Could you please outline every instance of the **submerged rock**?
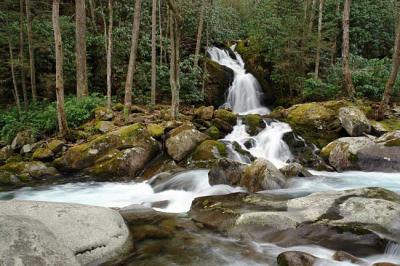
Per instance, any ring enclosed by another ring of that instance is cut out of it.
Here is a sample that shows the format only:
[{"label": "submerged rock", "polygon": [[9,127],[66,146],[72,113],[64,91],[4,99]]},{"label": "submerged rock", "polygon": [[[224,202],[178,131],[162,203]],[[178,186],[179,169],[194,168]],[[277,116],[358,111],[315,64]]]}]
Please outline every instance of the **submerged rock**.
[{"label": "submerged rock", "polygon": [[[71,265],[66,263],[71,262],[73,266],[73,259],[69,256],[73,254],[76,260],[81,264],[99,265],[119,257],[130,249],[129,233],[124,221],[117,211],[105,208],[75,204],[23,201],[0,201],[0,217],[9,216],[11,215],[21,217],[19,226],[25,227],[24,233],[27,237],[37,235],[39,240],[38,244],[46,245],[56,251],[55,256],[58,254],[63,255],[65,263],[59,265]],[[0,246],[0,251],[9,248],[13,248],[10,242]],[[4,234],[10,228],[0,226],[0,234]],[[28,226],[32,220],[36,221],[32,226]],[[20,236],[11,236],[19,240]],[[44,242],[47,237],[50,242]],[[21,232],[13,231],[17,234]],[[56,239],[51,239],[52,235]],[[51,253],[48,258],[51,259]]]},{"label": "submerged rock", "polygon": [[366,133],[366,134],[370,133],[371,129],[371,125],[369,121],[365,115],[362,111],[355,107],[343,107],[339,109],[339,119],[343,127],[347,132],[350,136],[355,137],[361,136]]},{"label": "submerged rock", "polygon": [[184,125],[170,131],[169,133],[169,137],[166,142],[166,146],[168,154],[176,161],[180,161],[186,157],[191,151],[195,149],[198,144],[209,138],[208,136],[201,132],[197,130],[194,126],[190,125]]}]

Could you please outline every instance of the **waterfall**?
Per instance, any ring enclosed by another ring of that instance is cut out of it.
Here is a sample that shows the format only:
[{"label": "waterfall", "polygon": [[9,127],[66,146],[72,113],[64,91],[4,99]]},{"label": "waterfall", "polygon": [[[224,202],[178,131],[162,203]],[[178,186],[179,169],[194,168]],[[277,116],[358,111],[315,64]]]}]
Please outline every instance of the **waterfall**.
[{"label": "waterfall", "polygon": [[[233,112],[243,115],[250,114],[255,114],[266,115],[271,111],[261,104],[262,92],[260,84],[252,74],[246,72],[245,65],[242,58],[238,53],[234,51],[235,45],[231,49],[235,55],[235,59],[231,57],[227,49],[222,49],[215,47],[208,48],[208,53],[211,59],[216,62],[231,69],[234,73],[234,79],[232,84],[228,90],[228,95],[224,106],[231,108]],[[252,137],[246,131],[246,125],[243,124],[241,119],[237,119],[239,120],[232,133],[226,136],[224,140],[239,143],[243,149],[248,151],[255,157],[267,159],[273,163],[276,167],[283,167],[287,162],[293,158],[288,146],[282,139],[284,134],[292,131],[289,125],[278,121],[267,123],[265,129],[256,136]],[[245,143],[254,143],[250,147]],[[231,159],[237,159],[238,155]]]},{"label": "waterfall", "polygon": [[216,48],[218,47],[208,48],[208,53],[212,60],[231,69],[234,74],[234,80],[228,91],[227,101],[225,105],[230,108],[235,112],[241,114],[246,114],[255,113],[264,115],[270,112],[268,108],[262,106],[260,99],[262,98],[262,92],[260,84],[252,74],[246,72],[245,65],[241,57],[238,53],[233,51],[235,55],[236,59],[232,58],[229,54],[227,50]]}]

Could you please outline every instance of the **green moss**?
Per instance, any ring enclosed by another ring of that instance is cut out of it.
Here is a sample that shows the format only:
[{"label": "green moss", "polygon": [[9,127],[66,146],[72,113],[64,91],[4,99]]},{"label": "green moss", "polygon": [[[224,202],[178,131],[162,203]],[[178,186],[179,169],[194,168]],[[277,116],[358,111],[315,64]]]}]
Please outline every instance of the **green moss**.
[{"label": "green moss", "polygon": [[124,109],[124,105],[121,103],[116,103],[112,108],[113,110],[118,111],[122,111]]},{"label": "green moss", "polygon": [[244,119],[244,123],[248,126],[248,130],[251,135],[255,135],[263,123],[263,120],[261,116],[257,114],[248,114],[250,115],[246,115]]},{"label": "green moss", "polygon": [[227,153],[225,145],[221,142],[213,140],[207,140],[203,142],[195,149],[195,150],[192,155],[192,159],[196,161],[201,161],[217,159],[222,157],[226,157]]},{"label": "green moss", "polygon": [[386,130],[390,131],[399,130],[400,130],[400,119],[387,119],[380,121],[380,122]]},{"label": "green moss", "polygon": [[296,105],[289,109],[288,116],[288,120],[296,124],[303,125],[308,125],[317,126],[315,122],[322,121],[320,122],[330,121],[334,120],[336,115],[334,111],[325,107],[318,103],[308,103]]},{"label": "green moss", "polygon": [[148,124],[147,127],[147,129],[150,135],[153,137],[157,138],[162,136],[163,135],[164,135],[165,128],[160,125],[156,124]]},{"label": "green moss", "polygon": [[48,148],[39,148],[33,153],[32,158],[32,159],[37,160],[48,159],[54,156],[54,153]]},{"label": "green moss", "polygon": [[235,114],[227,110],[223,109],[219,109],[215,111],[214,114],[215,117],[227,122],[232,125],[235,125],[237,121],[237,118]]},{"label": "green moss", "polygon": [[215,139],[216,140],[221,138],[221,135],[220,131],[217,127],[213,126],[212,126],[206,130],[205,133],[213,139]]}]

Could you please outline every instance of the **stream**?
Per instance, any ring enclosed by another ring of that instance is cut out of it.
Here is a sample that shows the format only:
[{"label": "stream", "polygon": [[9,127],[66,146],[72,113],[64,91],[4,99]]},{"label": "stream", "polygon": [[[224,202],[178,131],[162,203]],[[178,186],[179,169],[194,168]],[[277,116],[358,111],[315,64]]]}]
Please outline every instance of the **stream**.
[{"label": "stream", "polygon": [[[175,213],[185,213],[189,211],[193,200],[199,197],[213,195],[221,195],[246,191],[242,188],[225,185],[211,186],[208,181],[208,169],[196,169],[177,173],[169,178],[154,182],[157,176],[147,181],[139,183],[135,182],[86,182],[61,184],[22,188],[17,190],[0,193],[0,200],[8,200],[12,199],[46,201],[78,203],[106,207],[124,207],[134,204],[138,204],[164,212]],[[308,245],[285,248],[268,243],[248,242],[244,244],[238,240],[215,235],[209,236],[210,245],[206,254],[200,263],[190,265],[276,265],[276,256],[284,251],[293,250],[307,252],[322,259],[316,265],[355,265],[348,262],[338,262],[331,259],[334,251],[322,247]],[[279,189],[260,192],[275,195],[289,199],[305,196],[315,192],[341,190],[368,187],[382,187],[400,194],[400,173],[360,172],[356,171],[339,173],[335,172],[320,172],[311,170],[313,177],[303,178],[292,178],[285,189]],[[234,70],[234,80],[232,85],[228,90],[227,102],[225,106],[242,115],[249,114],[269,114],[269,109],[261,105],[261,87],[255,77],[246,71],[244,63],[239,54],[235,52],[236,59],[231,58],[227,51],[214,47],[208,50],[211,59]],[[278,121],[266,122],[265,129],[255,136],[249,136],[240,118],[233,131],[221,141],[236,142],[255,157],[267,159],[279,168],[284,166],[293,157],[288,146],[282,139],[283,135],[291,130],[290,125]],[[384,262],[400,263],[400,246],[395,244],[389,244],[384,254],[363,258],[371,265],[376,262]],[[254,253],[250,256],[242,256],[236,251],[251,247]],[[246,159],[236,153],[232,152],[230,158],[246,163]],[[248,149],[245,144],[250,138],[254,144]],[[163,265],[173,265],[168,263],[164,261]]]}]

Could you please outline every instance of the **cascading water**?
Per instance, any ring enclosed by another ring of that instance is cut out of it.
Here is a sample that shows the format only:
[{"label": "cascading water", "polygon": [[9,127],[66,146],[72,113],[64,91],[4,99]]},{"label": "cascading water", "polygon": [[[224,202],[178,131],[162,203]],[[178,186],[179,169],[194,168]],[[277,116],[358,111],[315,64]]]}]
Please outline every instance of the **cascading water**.
[{"label": "cascading water", "polygon": [[[234,51],[235,47],[233,45],[232,50],[236,58],[232,58],[227,50],[214,47],[208,49],[208,53],[212,60],[233,70],[234,74],[234,80],[228,91],[227,101],[224,105],[230,108],[235,112],[241,115],[252,114],[257,114],[264,115],[270,112],[268,108],[262,106],[260,99],[262,98],[261,86],[255,77],[251,74],[246,72],[245,65],[240,55]],[[292,155],[287,145],[282,139],[284,134],[292,131],[289,125],[278,121],[266,123],[265,129],[256,136],[252,137],[246,131],[246,127],[239,118],[238,123],[234,128],[232,133],[226,136],[223,140],[239,143],[242,149],[249,151],[254,157],[267,159],[278,167],[283,167],[288,160],[292,159]],[[244,144],[250,141],[254,142],[250,148]],[[233,153],[235,161],[240,157],[237,153]]]}]

